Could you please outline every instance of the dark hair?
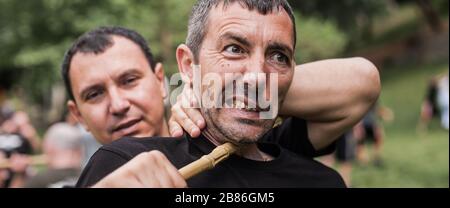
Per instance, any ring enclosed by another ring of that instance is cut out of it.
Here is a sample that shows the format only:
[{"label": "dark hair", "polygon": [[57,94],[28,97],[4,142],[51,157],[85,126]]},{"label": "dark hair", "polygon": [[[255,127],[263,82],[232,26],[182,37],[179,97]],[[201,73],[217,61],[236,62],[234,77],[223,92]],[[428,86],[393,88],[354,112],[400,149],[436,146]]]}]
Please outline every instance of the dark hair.
[{"label": "dark hair", "polygon": [[194,55],[195,62],[198,62],[198,57],[199,53],[204,37],[207,32],[208,18],[210,10],[214,7],[216,7],[223,2],[223,6],[226,7],[230,4],[235,2],[239,3],[242,7],[246,8],[251,11],[255,9],[260,13],[264,15],[270,13],[275,9],[279,10],[281,6],[288,14],[293,24],[293,31],[294,35],[293,39],[294,43],[294,49],[296,44],[296,29],[295,18],[293,14],[292,8],[286,0],[198,0],[194,6],[191,12],[188,25],[188,33],[186,41],[186,45],[191,49]]},{"label": "dark hair", "polygon": [[141,49],[145,56],[149,64],[151,69],[154,70],[156,64],[154,61],[152,53],[145,40],[140,34],[132,30],[126,28],[114,26],[112,27],[100,27],[86,33],[79,37],[76,41],[65,54],[63,62],[61,71],[65,86],[71,100],[75,100],[72,90],[69,73],[71,61],[74,55],[79,52],[82,53],[90,53],[99,54],[105,52],[108,48],[112,47],[114,43],[111,36],[120,36],[128,39],[132,41],[138,45]]}]

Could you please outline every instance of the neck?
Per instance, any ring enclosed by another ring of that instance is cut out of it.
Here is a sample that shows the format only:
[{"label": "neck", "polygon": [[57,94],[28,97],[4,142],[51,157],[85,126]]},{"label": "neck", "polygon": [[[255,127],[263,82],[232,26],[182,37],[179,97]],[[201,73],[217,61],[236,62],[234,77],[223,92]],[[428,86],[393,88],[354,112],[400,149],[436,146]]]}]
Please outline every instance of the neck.
[{"label": "neck", "polygon": [[161,132],[156,136],[165,137],[169,137],[170,135],[168,127],[168,125],[165,119],[164,119],[162,123]]},{"label": "neck", "polygon": [[258,148],[257,144],[250,144],[252,145],[247,145],[242,147],[236,154],[247,159],[258,161],[270,161],[274,159],[272,156],[266,153],[265,153]]},{"label": "neck", "polygon": [[261,151],[256,143],[240,143],[232,141],[213,129],[207,127],[202,133],[205,137],[207,139],[216,146],[220,146],[221,145],[228,142],[232,142],[234,144],[239,146],[239,151],[236,152],[236,154],[247,159],[258,161],[268,161],[273,160],[273,157]]}]

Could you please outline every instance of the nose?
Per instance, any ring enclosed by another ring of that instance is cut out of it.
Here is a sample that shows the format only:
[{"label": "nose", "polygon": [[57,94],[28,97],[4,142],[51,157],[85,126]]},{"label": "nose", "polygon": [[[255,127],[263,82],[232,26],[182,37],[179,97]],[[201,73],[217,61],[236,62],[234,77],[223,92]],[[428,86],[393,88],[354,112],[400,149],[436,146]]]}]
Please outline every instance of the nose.
[{"label": "nose", "polygon": [[254,55],[248,62],[245,66],[245,68],[243,71],[244,76],[243,77],[243,81],[246,86],[251,87],[257,87],[258,83],[262,83],[266,82],[267,70],[266,72],[265,65],[265,59],[264,55]]},{"label": "nose", "polygon": [[245,72],[256,73],[266,73],[265,64],[265,57],[264,53],[257,53],[257,52],[251,56],[248,60],[247,64],[245,66]]},{"label": "nose", "polygon": [[248,62],[245,66],[243,80],[244,84],[248,97],[259,101],[261,99],[266,99],[270,97],[270,78],[271,74],[269,72],[267,67],[264,53],[256,53],[250,58]]},{"label": "nose", "polygon": [[114,90],[110,90],[109,94],[110,98],[110,104],[109,109],[110,113],[114,115],[115,116],[122,116],[126,114],[130,108],[130,103],[126,97],[125,94],[122,93],[118,90],[112,89]]}]

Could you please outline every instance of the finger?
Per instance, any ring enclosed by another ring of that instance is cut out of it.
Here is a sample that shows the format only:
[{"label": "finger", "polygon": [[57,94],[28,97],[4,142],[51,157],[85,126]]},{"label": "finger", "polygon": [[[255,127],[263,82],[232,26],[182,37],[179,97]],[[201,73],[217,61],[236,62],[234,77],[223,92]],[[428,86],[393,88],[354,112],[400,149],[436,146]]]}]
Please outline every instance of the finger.
[{"label": "finger", "polygon": [[185,86],[185,87],[180,95],[180,101],[182,101],[182,107],[185,108],[199,108],[198,101],[197,101],[198,99],[195,94],[191,87]]},{"label": "finger", "polygon": [[136,188],[145,187],[139,180],[133,171],[130,171],[130,170],[134,164],[128,163],[108,175],[95,184],[96,185],[91,186],[91,188]]},{"label": "finger", "polygon": [[205,121],[199,109],[191,108],[184,110],[188,117],[194,122],[195,122],[196,126],[200,129],[202,129],[206,126]]},{"label": "finger", "polygon": [[191,89],[187,89],[182,93],[183,95],[183,99],[189,104],[189,108],[198,108],[200,107],[198,103],[198,99],[194,93],[195,92]]},{"label": "finger", "polygon": [[[188,115],[187,116],[199,129],[203,129],[206,126],[205,123],[203,116],[202,116],[200,111],[198,108],[186,107],[187,106],[188,106],[187,102],[187,98],[184,98],[180,100],[179,103],[185,103],[183,104],[177,104],[172,107],[173,114],[175,117],[178,116],[177,112],[179,112],[180,116],[182,113],[180,112],[183,112]],[[188,132],[190,131],[188,130],[187,130]]]},{"label": "finger", "polygon": [[150,151],[152,152],[141,153],[143,154],[142,159],[139,160],[137,166],[137,170],[135,171],[138,179],[144,186],[144,187],[157,188],[162,187],[162,186],[159,180],[158,174],[162,174],[157,159],[154,155],[156,151]]},{"label": "finger", "polygon": [[179,98],[178,102],[182,108],[192,108],[194,107],[191,102],[192,98],[190,97],[189,93],[184,92],[177,98]]},{"label": "finger", "polygon": [[172,137],[181,137],[183,135],[183,131],[181,126],[172,118],[170,118],[168,122],[169,127],[169,131]]},{"label": "finger", "polygon": [[163,156],[158,159],[162,162],[160,163],[163,164],[165,169],[166,169],[168,176],[170,176],[171,183],[172,187],[180,188],[184,188],[187,187],[187,183],[186,182],[183,178],[179,172],[176,168],[167,158],[167,157],[162,154],[161,155]]},{"label": "finger", "polygon": [[192,136],[190,137],[198,137],[200,134],[200,130],[187,115],[181,108],[173,107],[172,110],[172,115],[175,119],[176,122],[186,131]]},{"label": "finger", "polygon": [[158,168],[159,172],[155,175],[157,176],[162,188],[173,188],[175,187],[174,180],[174,175],[170,172],[174,170],[170,168],[174,166],[170,163],[170,162],[166,157],[165,155],[160,152],[157,151],[153,153],[156,158],[156,160],[158,164]]}]

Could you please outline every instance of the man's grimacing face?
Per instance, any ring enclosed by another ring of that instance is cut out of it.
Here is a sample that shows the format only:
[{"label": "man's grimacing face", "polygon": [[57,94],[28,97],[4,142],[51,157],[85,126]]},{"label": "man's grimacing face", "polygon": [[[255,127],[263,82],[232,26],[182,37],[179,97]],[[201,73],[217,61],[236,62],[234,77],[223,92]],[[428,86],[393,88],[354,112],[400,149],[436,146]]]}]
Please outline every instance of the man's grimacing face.
[{"label": "man's grimacing face", "polygon": [[163,98],[165,94],[162,68],[159,63],[153,73],[148,62],[139,46],[127,38],[113,35],[113,45],[101,54],[87,53],[76,53],[72,59],[69,71],[72,89],[76,103],[72,101],[68,102],[69,110],[94,136],[97,140],[104,144],[108,143],[125,136],[144,137],[160,135],[164,124],[164,111]]},{"label": "man's grimacing face", "polygon": [[[239,73],[243,75],[249,73],[276,73],[278,77],[278,100],[281,104],[292,80],[295,64],[293,60],[294,45],[293,36],[293,25],[285,9],[276,10],[266,15],[259,14],[256,10],[250,11],[237,3],[232,3],[225,8],[221,5],[212,9],[209,16],[207,33],[203,41],[199,54],[199,61],[202,71],[202,78],[208,73],[217,73],[224,79],[224,73]],[[225,140],[243,143],[251,143],[257,140],[273,126],[274,119],[260,119],[259,113],[235,108],[202,108],[202,112],[210,130]],[[255,102],[246,97],[239,101],[246,103]],[[225,86],[230,83],[222,83],[222,93],[225,89]],[[267,78],[267,89],[270,89],[270,83]],[[202,95],[208,88],[203,86]]]}]

